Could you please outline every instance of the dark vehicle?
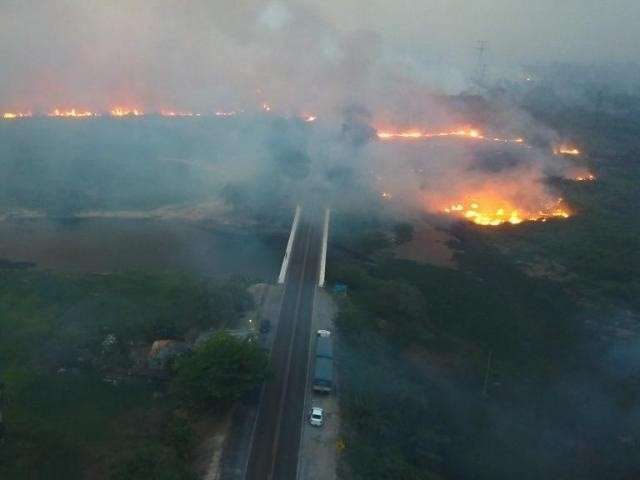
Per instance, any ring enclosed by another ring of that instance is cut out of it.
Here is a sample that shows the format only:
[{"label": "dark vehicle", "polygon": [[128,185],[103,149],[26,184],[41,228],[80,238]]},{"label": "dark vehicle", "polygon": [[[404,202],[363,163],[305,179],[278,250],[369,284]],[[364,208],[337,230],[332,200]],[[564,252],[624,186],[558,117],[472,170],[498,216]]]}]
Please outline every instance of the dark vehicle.
[{"label": "dark vehicle", "polygon": [[313,384],[313,389],[314,391],[330,393],[332,389],[333,375],[333,363],[332,359],[321,357],[317,357],[315,361]]},{"label": "dark vehicle", "polygon": [[332,347],[331,338],[327,337],[318,337],[316,344],[316,357],[321,357],[331,359],[333,358],[333,351]]},{"label": "dark vehicle", "polygon": [[332,340],[328,331],[324,330],[319,330],[316,338],[315,353],[315,361],[313,383],[313,390],[320,392],[331,392],[333,380],[333,355]]},{"label": "dark vehicle", "polygon": [[260,327],[260,333],[261,333],[265,334],[270,332],[271,330],[271,324],[270,320],[266,319],[264,320],[262,320]]}]

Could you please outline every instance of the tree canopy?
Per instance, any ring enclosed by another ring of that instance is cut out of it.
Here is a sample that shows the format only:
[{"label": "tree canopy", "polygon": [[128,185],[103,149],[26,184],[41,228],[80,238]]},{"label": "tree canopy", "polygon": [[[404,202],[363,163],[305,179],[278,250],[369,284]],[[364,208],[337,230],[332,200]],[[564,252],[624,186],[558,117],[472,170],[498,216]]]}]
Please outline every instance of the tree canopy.
[{"label": "tree canopy", "polygon": [[210,339],[195,349],[192,354],[179,360],[175,365],[176,375],[174,382],[175,388],[184,395],[186,399],[195,404],[224,403],[234,401],[263,381],[267,372],[267,357],[265,352],[254,342],[249,339],[239,339],[226,332],[222,331],[217,333]]}]

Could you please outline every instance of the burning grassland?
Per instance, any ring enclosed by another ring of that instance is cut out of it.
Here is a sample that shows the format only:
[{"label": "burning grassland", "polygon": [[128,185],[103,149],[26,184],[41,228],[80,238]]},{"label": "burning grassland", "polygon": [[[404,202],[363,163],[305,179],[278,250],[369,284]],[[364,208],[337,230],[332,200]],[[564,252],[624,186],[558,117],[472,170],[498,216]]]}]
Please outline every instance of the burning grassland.
[{"label": "burning grassland", "polygon": [[584,182],[596,181],[596,177],[594,174],[590,173],[587,173],[576,176],[574,179],[575,181]]},{"label": "burning grassland", "polygon": [[541,205],[538,210],[531,210],[519,206],[514,202],[499,196],[495,196],[490,193],[480,193],[482,194],[469,195],[467,200],[447,206],[442,209],[445,214],[468,220],[478,225],[487,226],[497,226],[507,223],[515,225],[528,221],[540,221],[544,222],[552,218],[566,218],[570,217],[570,211],[561,198],[552,204]]},{"label": "burning grassland", "polygon": [[[376,136],[379,140],[389,142],[407,140],[422,141],[427,140],[447,138],[458,138],[503,144],[514,144],[523,146],[527,148],[533,148],[520,136],[514,136],[510,137],[505,135],[484,133],[480,128],[466,126],[452,129],[428,130],[414,127],[406,128],[382,127],[376,129]],[[565,144],[551,146],[551,150],[555,156],[563,156],[576,157],[582,155],[582,151],[574,146]]]},{"label": "burning grassland", "polygon": [[98,116],[101,114],[87,110],[71,108],[73,109],[59,109],[57,108],[47,114],[48,117],[57,117],[76,118],[93,117]]},{"label": "burning grassland", "polygon": [[569,169],[564,177],[577,182],[593,182],[597,180],[596,175],[592,171],[585,167],[580,167],[576,166]]},{"label": "burning grassland", "polygon": [[[74,118],[79,119],[105,116],[132,118],[136,117],[157,116],[173,118],[178,117],[232,117],[246,113],[244,109],[220,110],[207,111],[203,110],[195,111],[186,109],[162,108],[146,108],[125,106],[114,106],[108,110],[101,111],[75,107],[71,108],[54,108],[48,111],[39,111],[34,113],[30,110],[22,111],[6,111],[0,114],[0,120],[10,120],[37,117],[62,118]],[[246,110],[250,112],[255,112],[281,115],[287,118],[296,118],[307,123],[314,123],[319,117],[314,113],[304,113],[285,115],[281,112],[276,113],[270,103],[263,103],[257,108]]]},{"label": "burning grassland", "polygon": [[28,118],[32,117],[32,113],[29,111],[25,111],[23,112],[4,112],[2,115],[2,119],[9,120],[17,119],[22,118]]},{"label": "burning grassland", "polygon": [[553,151],[554,155],[559,155],[578,156],[582,153],[579,149],[574,146],[564,145],[561,145],[553,147]]},{"label": "burning grassland", "polygon": [[144,116],[144,112],[141,110],[136,108],[118,107],[114,107],[110,112],[111,115],[115,117],[138,116]]},{"label": "burning grassland", "polygon": [[388,129],[378,129],[376,135],[380,140],[387,141],[398,139],[417,140],[425,140],[450,137],[455,138],[460,138],[501,143],[509,143],[526,145],[523,138],[519,137],[511,138],[503,138],[495,136],[486,135],[476,128],[465,127],[450,130],[436,131],[429,131],[413,128],[404,130]]},{"label": "burning grassland", "polygon": [[[485,134],[480,128],[465,127],[431,132],[419,129],[381,129],[377,131],[376,155],[394,159],[392,169],[386,162],[380,161],[387,169],[379,176],[378,187],[382,199],[391,202],[415,202],[417,209],[452,219],[466,221],[483,226],[517,225],[526,222],[546,222],[552,219],[566,219],[573,215],[571,206],[562,198],[558,189],[547,182],[548,178],[556,176],[580,182],[595,181],[595,175],[568,158],[560,161],[552,155],[549,147],[529,145],[523,138],[516,136]],[[402,168],[406,168],[406,174],[400,174]]]},{"label": "burning grassland", "polygon": [[[475,122],[447,112],[444,105],[433,115],[427,114],[409,125],[429,125],[429,129],[408,126],[401,121],[396,124],[384,121],[364,107],[345,107],[341,117],[332,117],[302,105],[285,113],[280,103],[260,101],[245,109],[225,105],[224,109],[214,110],[175,108],[167,101],[162,109],[141,101],[114,102],[109,109],[98,110],[74,107],[56,108],[47,113],[35,112],[34,117],[83,119],[97,117],[135,119],[140,128],[148,128],[146,117],[164,118],[191,117],[215,118],[237,117],[233,122],[216,123],[225,137],[236,138],[229,129],[240,131],[249,125],[255,137],[249,148],[244,142],[230,147],[230,152],[241,152],[245,158],[254,158],[263,153],[265,144],[287,145],[287,151],[278,153],[278,158],[292,158],[305,164],[292,175],[301,175],[294,186],[288,181],[292,171],[289,167],[284,181],[298,196],[319,187],[328,196],[349,205],[358,194],[354,188],[351,200],[344,200],[345,191],[334,180],[347,180],[346,169],[354,174],[352,178],[368,179],[363,186],[378,192],[385,204],[414,212],[418,210],[487,226],[568,218],[571,214],[571,207],[558,199],[561,194],[546,183],[546,177],[559,177],[584,182],[596,180],[592,172],[577,166],[579,159],[570,153],[559,154],[557,137],[526,122],[496,124]],[[269,125],[273,118],[288,122],[286,132],[273,133]],[[246,166],[253,171],[274,171],[251,164]],[[183,159],[178,163],[192,167],[192,163]],[[567,144],[565,151],[575,148]],[[20,118],[17,114],[6,119]]]}]

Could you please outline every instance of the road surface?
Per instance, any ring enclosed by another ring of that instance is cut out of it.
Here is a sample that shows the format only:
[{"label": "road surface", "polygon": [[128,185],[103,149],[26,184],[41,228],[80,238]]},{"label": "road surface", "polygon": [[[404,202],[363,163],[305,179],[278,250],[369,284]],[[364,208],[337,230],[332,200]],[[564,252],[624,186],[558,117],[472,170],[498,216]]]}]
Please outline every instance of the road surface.
[{"label": "road surface", "polygon": [[317,285],[321,245],[322,225],[320,212],[306,207],[302,212],[285,282],[283,302],[271,356],[273,376],[265,385],[262,394],[253,436],[246,476],[246,480],[292,480],[296,479],[301,430],[305,415],[304,406],[309,350],[309,342],[315,290]]}]

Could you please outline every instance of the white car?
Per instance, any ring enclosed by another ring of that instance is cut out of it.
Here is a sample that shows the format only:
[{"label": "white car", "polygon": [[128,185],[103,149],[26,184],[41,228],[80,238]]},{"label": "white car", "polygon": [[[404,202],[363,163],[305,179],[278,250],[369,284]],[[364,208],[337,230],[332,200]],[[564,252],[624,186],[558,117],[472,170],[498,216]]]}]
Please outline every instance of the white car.
[{"label": "white car", "polygon": [[314,407],[311,409],[310,418],[310,424],[314,426],[318,426],[318,427],[323,425],[324,421],[323,409],[318,407]]},{"label": "white car", "polygon": [[330,337],[331,332],[328,330],[321,329],[317,331],[317,335],[321,337]]}]

